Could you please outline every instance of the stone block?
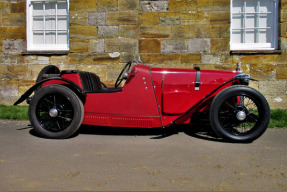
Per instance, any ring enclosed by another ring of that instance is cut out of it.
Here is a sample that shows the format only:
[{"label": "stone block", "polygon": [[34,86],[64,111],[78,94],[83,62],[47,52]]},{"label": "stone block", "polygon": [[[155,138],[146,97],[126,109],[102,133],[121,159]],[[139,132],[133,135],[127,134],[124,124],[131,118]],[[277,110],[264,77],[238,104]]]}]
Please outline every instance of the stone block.
[{"label": "stone block", "polygon": [[73,54],[69,54],[69,64],[73,65],[77,64],[75,65],[91,65],[92,63],[92,57],[93,59],[92,55],[88,54],[72,53]]},{"label": "stone block", "polygon": [[180,23],[180,13],[178,12],[163,12],[159,13],[159,24],[162,25],[179,25]]},{"label": "stone block", "polygon": [[280,37],[279,40],[279,46],[280,50],[285,51],[287,50],[287,38],[283,37]]},{"label": "stone block", "polygon": [[220,55],[212,54],[203,54],[202,57],[202,64],[211,64],[215,65],[216,64],[220,64]]},{"label": "stone block", "polygon": [[170,37],[171,33],[171,26],[141,26],[140,29],[140,37],[143,38],[166,38]]},{"label": "stone block", "polygon": [[143,12],[161,12],[168,11],[169,9],[169,1],[167,0],[160,1],[162,0],[156,1],[150,0],[148,1],[140,1],[140,10]]},{"label": "stone block", "polygon": [[26,4],[25,0],[24,2],[18,1],[20,2],[11,3],[11,13],[24,13],[25,15],[26,11]]},{"label": "stone block", "polygon": [[[280,80],[274,81],[270,81],[262,80],[264,81],[259,81],[259,91],[265,96],[273,96],[286,95],[286,85],[287,85],[286,81]],[[270,91],[271,90],[273,91]]]},{"label": "stone block", "polygon": [[280,3],[280,7],[282,10],[286,10],[287,8],[287,0],[281,0]]},{"label": "stone block", "polygon": [[0,14],[10,14],[11,12],[11,3],[5,2],[0,2]]},{"label": "stone block", "polygon": [[103,39],[93,39],[89,41],[89,52],[92,53],[104,53],[105,51],[105,40]]},{"label": "stone block", "polygon": [[160,53],[161,51],[161,41],[157,39],[140,39],[139,42],[139,52],[142,53]]},{"label": "stone block", "polygon": [[70,26],[80,25],[83,26],[87,26],[88,24],[88,12],[84,12],[70,11],[69,14],[69,20]]},{"label": "stone block", "polygon": [[198,10],[203,11],[229,11],[230,9],[230,0],[201,0],[199,1],[198,2]]},{"label": "stone block", "polygon": [[[134,53],[121,53],[120,56],[120,63],[126,63],[130,61],[133,61],[134,59]],[[137,57],[136,59],[138,59]]]},{"label": "stone block", "polygon": [[230,47],[229,43],[230,41],[229,37],[228,39],[226,38],[220,38],[218,39],[211,39],[211,52],[218,53],[222,53],[226,52],[225,53],[230,51],[229,47]]},{"label": "stone block", "polygon": [[138,49],[138,41],[137,39],[125,38],[118,38],[116,39],[106,39],[105,42],[105,52],[126,52],[133,53],[137,51]]},{"label": "stone block", "polygon": [[183,39],[194,38],[196,37],[196,26],[194,25],[174,25],[176,26],[171,26],[171,37],[174,38],[179,38]]},{"label": "stone block", "polygon": [[129,38],[138,38],[139,36],[139,26],[137,25],[120,25],[119,28],[119,35],[120,37]]},{"label": "stone block", "polygon": [[12,14],[3,14],[2,17],[2,25],[5,26],[26,26],[26,18],[24,13],[12,13],[14,14],[10,13]]},{"label": "stone block", "polygon": [[241,63],[244,64],[264,64],[265,62],[264,55],[244,55],[242,56],[241,57]]},{"label": "stone block", "polygon": [[96,64],[106,64],[115,63],[119,63],[120,59],[120,56],[116,57],[112,57],[107,53],[100,53],[93,55],[93,63]]},{"label": "stone block", "polygon": [[[6,101],[12,102],[11,104],[13,103],[13,99],[15,103],[15,101],[19,95],[18,88],[18,84],[19,82],[15,80],[11,80],[13,81],[0,81],[0,95],[4,98],[8,100]],[[6,104],[6,105],[9,103],[3,103]],[[3,100],[1,101],[3,102]]]},{"label": "stone block", "polygon": [[85,0],[84,2],[81,0],[74,0],[70,2],[69,10],[71,11],[84,12],[91,12],[97,10],[98,5],[97,4],[99,0],[95,1],[97,0]]},{"label": "stone block", "polygon": [[170,0],[169,3],[169,10],[172,11],[197,11],[197,0]]},{"label": "stone block", "polygon": [[118,10],[118,0],[94,0],[92,0],[97,2],[97,10],[100,11],[114,11]]},{"label": "stone block", "polygon": [[47,65],[49,64],[49,56],[38,56],[37,58],[37,62],[38,64]]},{"label": "stone block", "polygon": [[98,37],[101,38],[114,38],[119,36],[119,27],[117,26],[98,26]]},{"label": "stone block", "polygon": [[126,25],[128,24],[133,25],[138,24],[138,14],[137,12],[125,11],[120,11],[116,12],[107,12],[107,19],[106,23],[109,25]]},{"label": "stone block", "polygon": [[159,18],[158,14],[159,16],[158,12],[142,12],[144,13],[139,13],[139,25],[158,25],[159,23]]},{"label": "stone block", "polygon": [[95,12],[93,13],[89,13],[88,16],[88,21],[89,25],[93,25],[96,26],[101,25],[105,25],[106,23],[106,12]]},{"label": "stone block", "polygon": [[13,78],[13,80],[27,80],[29,76],[28,66],[26,65],[9,65],[8,64],[7,69],[12,76]]},{"label": "stone block", "polygon": [[275,79],[275,67],[277,66],[270,64],[250,64],[250,74],[252,78],[259,80],[270,80]]},{"label": "stone block", "polygon": [[97,36],[97,27],[95,26],[70,26],[70,38],[73,39],[89,39],[96,38]]},{"label": "stone block", "polygon": [[279,26],[279,37],[283,37],[286,38],[287,36],[287,23],[280,23]]},{"label": "stone block", "polygon": [[73,53],[81,53],[88,52],[89,50],[89,41],[87,40],[70,40],[70,52]]},{"label": "stone block", "polygon": [[98,65],[92,64],[90,65],[78,65],[76,66],[76,70],[91,72],[97,74],[100,78],[101,81],[103,81],[107,79],[107,74],[106,76],[107,69],[107,65]]},{"label": "stone block", "polygon": [[188,52],[193,53],[203,53],[210,52],[210,39],[204,38],[192,38],[194,39],[189,39],[188,46]]},{"label": "stone block", "polygon": [[213,12],[209,13],[210,17],[210,24],[230,24],[230,11],[220,11],[218,12]]},{"label": "stone block", "polygon": [[278,64],[276,67],[276,79],[279,80],[286,80],[287,78],[287,64]]},{"label": "stone block", "polygon": [[182,25],[186,25],[201,24],[201,25],[205,24],[209,24],[209,14],[206,12],[200,11],[197,11],[193,12],[181,12],[180,19],[181,17],[181,23]]},{"label": "stone block", "polygon": [[[231,55],[228,53],[224,54],[222,54],[220,58],[220,63],[223,64],[237,64],[239,62],[240,56],[236,55]],[[233,68],[236,69],[236,68],[237,67]]]},{"label": "stone block", "polygon": [[0,40],[0,56],[3,52],[3,40]]},{"label": "stone block", "polygon": [[287,10],[281,9],[280,12],[280,16],[279,19],[280,17],[280,22],[287,22]]},{"label": "stone block", "polygon": [[118,0],[118,6],[120,11],[125,11],[130,10],[132,11],[139,10],[139,0]]},{"label": "stone block", "polygon": [[16,55],[11,55],[3,54],[5,55],[0,55],[0,64],[5,65],[16,65],[17,63],[18,56]]},{"label": "stone block", "polygon": [[22,50],[23,52],[23,47],[24,45],[23,40],[17,39],[19,40],[3,40],[3,53],[8,54],[21,54]]},{"label": "stone block", "polygon": [[49,63],[53,65],[57,65],[61,64],[59,65],[68,64],[69,62],[69,57],[66,55],[62,55],[58,56],[53,56],[49,57]]},{"label": "stone block", "polygon": [[26,27],[0,27],[0,40],[3,39],[25,39],[26,37]]},{"label": "stone block", "polygon": [[162,40],[162,45],[161,49],[162,53],[184,53],[188,52],[188,40],[182,39],[164,39],[166,40]]},{"label": "stone block", "polygon": [[181,56],[181,63],[188,64],[201,64],[201,54],[197,53],[183,53]]},{"label": "stone block", "polygon": [[230,25],[197,25],[197,29],[196,27],[197,33],[197,38],[229,38],[230,36]]},{"label": "stone block", "polygon": [[279,96],[265,96],[265,97],[267,100],[271,109],[286,109],[287,103],[287,101],[286,103],[287,99],[286,95],[281,96],[281,95]]},{"label": "stone block", "polygon": [[141,54],[142,62],[146,64],[180,64],[180,54]]}]

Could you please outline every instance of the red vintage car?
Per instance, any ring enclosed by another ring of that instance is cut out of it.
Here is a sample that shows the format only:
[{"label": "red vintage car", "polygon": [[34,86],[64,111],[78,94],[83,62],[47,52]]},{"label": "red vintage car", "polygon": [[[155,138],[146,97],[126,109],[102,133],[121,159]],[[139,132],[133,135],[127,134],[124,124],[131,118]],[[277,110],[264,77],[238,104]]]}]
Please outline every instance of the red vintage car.
[{"label": "red vintage car", "polygon": [[[40,135],[47,138],[55,138],[59,139],[71,137],[79,128],[81,124],[88,125],[116,127],[149,128],[165,128],[180,124],[190,124],[195,117],[201,117],[197,114],[208,114],[211,126],[215,133],[222,138],[238,142],[249,142],[255,140],[265,132],[270,120],[270,108],[264,96],[254,89],[248,86],[250,80],[250,76],[239,71],[202,70],[198,67],[191,69],[154,68],[141,64],[135,64],[132,68],[132,62],[128,62],[122,70],[113,88],[107,88],[95,73],[73,70],[59,70],[56,66],[50,65],[43,68],[38,77],[35,84],[13,105],[19,104],[25,100],[29,103],[29,117],[33,128]],[[123,87],[119,87],[124,79],[125,81]],[[29,97],[34,92],[33,96]]]}]

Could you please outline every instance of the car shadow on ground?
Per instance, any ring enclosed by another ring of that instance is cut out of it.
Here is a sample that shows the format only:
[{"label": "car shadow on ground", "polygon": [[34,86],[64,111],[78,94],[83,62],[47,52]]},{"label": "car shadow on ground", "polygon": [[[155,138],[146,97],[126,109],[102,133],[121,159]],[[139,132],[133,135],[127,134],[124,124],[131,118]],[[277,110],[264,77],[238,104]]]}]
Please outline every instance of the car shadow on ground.
[{"label": "car shadow on ground", "polygon": [[[67,139],[71,139],[80,135],[97,135],[120,136],[151,136],[150,139],[158,140],[159,139],[164,139],[170,137],[179,133],[184,133],[189,136],[199,139],[216,142],[225,142],[232,143],[229,141],[227,141],[220,138],[214,133],[210,125],[203,124],[199,124],[193,125],[187,124],[185,125],[178,125],[167,128],[134,128],[112,127],[104,127],[98,126],[82,125],[76,133],[71,137]],[[28,132],[32,135],[36,137],[43,138],[32,129]],[[22,130],[32,128],[29,124],[27,127],[18,129],[18,130]]]}]

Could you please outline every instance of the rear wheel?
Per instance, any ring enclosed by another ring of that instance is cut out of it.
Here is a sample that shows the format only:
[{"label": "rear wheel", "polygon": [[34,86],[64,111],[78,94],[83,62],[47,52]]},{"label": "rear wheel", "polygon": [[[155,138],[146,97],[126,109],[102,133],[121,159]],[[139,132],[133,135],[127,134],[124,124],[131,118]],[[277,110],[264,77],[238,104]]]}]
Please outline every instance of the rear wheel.
[{"label": "rear wheel", "polygon": [[216,134],[222,138],[238,142],[250,142],[256,139],[262,135],[266,130],[270,120],[270,109],[268,104],[266,100],[263,95],[254,89],[246,86],[232,86],[220,92],[214,99],[211,105],[210,114],[210,120],[212,127]]},{"label": "rear wheel", "polygon": [[77,131],[81,124],[83,119],[84,112],[83,105],[79,98],[73,91],[68,88],[61,85],[50,85],[40,89],[33,97],[29,106],[29,117],[33,128],[39,135],[43,137],[56,139],[67,138],[73,135]]}]

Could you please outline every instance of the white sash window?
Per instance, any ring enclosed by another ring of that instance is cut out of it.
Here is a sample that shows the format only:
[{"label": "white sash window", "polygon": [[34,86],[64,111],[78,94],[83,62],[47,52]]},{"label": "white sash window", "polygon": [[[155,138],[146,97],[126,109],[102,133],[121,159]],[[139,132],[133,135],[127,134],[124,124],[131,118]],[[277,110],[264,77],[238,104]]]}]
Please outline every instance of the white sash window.
[{"label": "white sash window", "polygon": [[27,51],[60,51],[69,50],[69,4],[68,0],[27,0]]},{"label": "white sash window", "polygon": [[231,31],[230,50],[273,50],[277,49],[278,45],[278,0],[231,0]]}]

